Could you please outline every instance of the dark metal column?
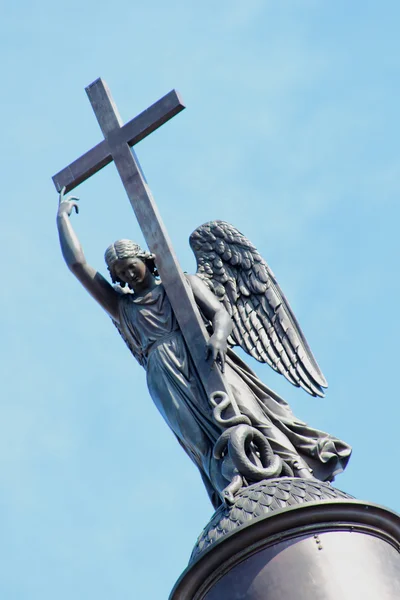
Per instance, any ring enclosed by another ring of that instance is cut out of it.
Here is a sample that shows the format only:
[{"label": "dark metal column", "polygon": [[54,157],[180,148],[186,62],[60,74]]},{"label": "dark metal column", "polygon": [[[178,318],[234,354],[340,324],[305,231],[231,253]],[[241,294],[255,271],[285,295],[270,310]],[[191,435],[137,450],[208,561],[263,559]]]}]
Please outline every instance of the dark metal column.
[{"label": "dark metal column", "polygon": [[310,503],[275,512],[262,519],[258,519],[226,536],[201,555],[198,560],[185,571],[171,595],[170,600],[312,600],[398,600],[400,596],[400,516],[382,507],[353,500],[336,500]]}]

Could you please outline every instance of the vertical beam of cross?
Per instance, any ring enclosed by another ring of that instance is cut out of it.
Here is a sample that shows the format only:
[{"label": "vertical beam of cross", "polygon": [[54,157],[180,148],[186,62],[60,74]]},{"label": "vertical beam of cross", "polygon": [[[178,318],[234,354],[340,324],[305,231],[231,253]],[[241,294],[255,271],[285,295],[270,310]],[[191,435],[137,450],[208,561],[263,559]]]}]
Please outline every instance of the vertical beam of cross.
[{"label": "vertical beam of cross", "polygon": [[58,191],[65,186],[68,192],[113,160],[149,248],[156,256],[157,267],[166,292],[207,395],[209,396],[214,392],[224,392],[230,395],[229,390],[219,368],[210,368],[210,364],[205,359],[205,349],[208,336],[190,288],[179,264],[169,237],[136,156],[131,147],[184,108],[178,95],[174,90],[124,126],[110,92],[103,80],[98,79],[85,89],[105,139],[52,178]]}]

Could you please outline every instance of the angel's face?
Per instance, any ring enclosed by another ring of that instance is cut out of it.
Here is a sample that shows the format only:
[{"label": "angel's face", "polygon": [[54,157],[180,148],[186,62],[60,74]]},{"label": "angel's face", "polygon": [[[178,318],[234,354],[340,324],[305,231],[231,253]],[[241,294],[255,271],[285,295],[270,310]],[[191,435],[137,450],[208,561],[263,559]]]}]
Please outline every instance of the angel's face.
[{"label": "angel's face", "polygon": [[151,274],[145,262],[137,257],[132,257],[134,258],[119,259],[115,267],[115,271],[119,279],[127,284],[129,288],[135,291],[141,290],[147,285],[150,280],[148,278],[153,279]]}]

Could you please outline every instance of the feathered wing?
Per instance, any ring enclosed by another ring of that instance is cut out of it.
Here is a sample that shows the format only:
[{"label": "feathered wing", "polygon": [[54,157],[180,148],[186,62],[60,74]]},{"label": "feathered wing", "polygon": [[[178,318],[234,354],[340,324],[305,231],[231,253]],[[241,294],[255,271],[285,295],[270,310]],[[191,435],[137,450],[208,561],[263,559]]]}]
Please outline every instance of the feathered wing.
[{"label": "feathered wing", "polygon": [[285,296],[279,286],[272,271],[251,242],[247,239],[233,226],[223,221],[211,221],[197,228],[190,237],[190,244],[197,260],[197,275],[203,279],[223,304],[233,320],[233,330],[229,341],[234,345],[239,345],[250,355],[260,362],[268,363],[274,370],[282,374],[294,385],[302,388],[313,396],[324,396],[323,388],[327,388],[327,383],[315,359]]}]

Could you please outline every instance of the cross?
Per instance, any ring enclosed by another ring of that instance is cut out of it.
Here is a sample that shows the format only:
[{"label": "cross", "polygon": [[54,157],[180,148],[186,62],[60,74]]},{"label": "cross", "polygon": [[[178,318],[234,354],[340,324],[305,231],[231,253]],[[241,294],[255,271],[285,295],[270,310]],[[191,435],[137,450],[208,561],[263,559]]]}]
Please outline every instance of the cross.
[{"label": "cross", "polygon": [[65,186],[68,192],[113,161],[117,169],[150,251],[156,255],[157,268],[163,284],[198,373],[208,397],[215,392],[224,392],[230,396],[229,390],[219,368],[210,368],[210,364],[205,359],[205,351],[208,335],[188,283],[178,262],[170,240],[135,153],[130,148],[185,108],[177,92],[173,90],[143,112],[124,125],[106,83],[99,78],[87,87],[86,91],[105,139],[61,171],[52,178],[58,193]]}]

